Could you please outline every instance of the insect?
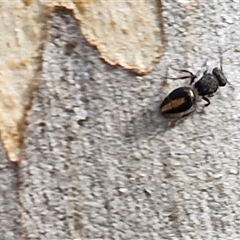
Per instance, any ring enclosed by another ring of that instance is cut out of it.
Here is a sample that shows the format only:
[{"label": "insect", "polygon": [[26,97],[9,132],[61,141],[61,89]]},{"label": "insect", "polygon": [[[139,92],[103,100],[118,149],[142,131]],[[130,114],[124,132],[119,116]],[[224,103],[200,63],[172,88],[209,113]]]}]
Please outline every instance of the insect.
[{"label": "insect", "polygon": [[172,91],[163,101],[160,106],[160,112],[166,116],[172,117],[176,116],[183,117],[188,115],[196,110],[196,104],[200,97],[207,102],[204,107],[210,106],[211,101],[207,98],[212,96],[217,91],[218,87],[222,87],[226,85],[228,81],[223,72],[222,66],[222,62],[221,60],[220,68],[216,67],[212,70],[212,73],[207,73],[207,70],[205,70],[202,77],[198,81],[193,83],[197,76],[191,72],[186,70],[178,70],[181,72],[188,73],[188,76],[184,76],[177,78],[169,78],[172,79],[185,79],[190,78],[190,86],[184,87],[180,87]]}]

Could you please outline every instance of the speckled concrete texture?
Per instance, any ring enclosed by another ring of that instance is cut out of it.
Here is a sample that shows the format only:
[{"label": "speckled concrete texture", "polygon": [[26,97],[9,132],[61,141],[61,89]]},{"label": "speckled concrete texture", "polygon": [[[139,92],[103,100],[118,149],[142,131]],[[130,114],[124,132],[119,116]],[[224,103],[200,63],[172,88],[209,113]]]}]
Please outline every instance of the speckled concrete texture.
[{"label": "speckled concrete texture", "polygon": [[1,221],[0,228],[0,239],[4,239],[13,240],[18,239],[20,235],[20,211],[18,200],[18,183],[17,166],[10,162],[8,158],[4,149],[0,146],[0,173],[1,171],[0,178],[0,223]]},{"label": "speckled concrete texture", "polygon": [[[61,10],[56,11],[51,20],[50,38],[44,51],[43,82],[36,96],[31,119],[26,136],[26,160],[21,163],[20,177],[21,181],[20,196],[22,213],[23,239],[78,239],[85,240],[108,239],[137,239],[186,240],[191,239],[218,240],[240,240],[240,228],[239,129],[239,70],[240,40],[239,21],[239,1],[204,1],[170,1],[164,2],[165,29],[168,40],[168,49],[155,71],[146,76],[137,76],[124,69],[110,66],[101,60],[97,50],[88,45],[80,32],[76,22],[69,12]],[[202,66],[206,59],[209,70],[219,65],[219,46],[223,53],[223,69],[231,84],[219,90],[211,100],[212,104],[202,113],[202,101],[197,112],[173,128],[166,130],[167,122],[157,114],[157,109],[164,96],[177,86],[188,84],[184,81],[163,80],[167,73],[172,76],[179,75],[168,66],[187,69],[201,74],[204,70]]]}]

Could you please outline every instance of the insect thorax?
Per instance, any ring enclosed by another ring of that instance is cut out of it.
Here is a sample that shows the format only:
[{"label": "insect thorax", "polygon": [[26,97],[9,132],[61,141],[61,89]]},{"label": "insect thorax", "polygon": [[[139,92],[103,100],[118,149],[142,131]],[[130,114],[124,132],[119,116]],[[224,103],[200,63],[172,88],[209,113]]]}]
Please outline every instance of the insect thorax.
[{"label": "insect thorax", "polygon": [[203,96],[211,94],[217,91],[218,87],[219,86],[218,81],[214,75],[208,73],[204,75],[203,76],[199,81],[197,81],[194,85],[194,87],[197,91],[200,96]]}]

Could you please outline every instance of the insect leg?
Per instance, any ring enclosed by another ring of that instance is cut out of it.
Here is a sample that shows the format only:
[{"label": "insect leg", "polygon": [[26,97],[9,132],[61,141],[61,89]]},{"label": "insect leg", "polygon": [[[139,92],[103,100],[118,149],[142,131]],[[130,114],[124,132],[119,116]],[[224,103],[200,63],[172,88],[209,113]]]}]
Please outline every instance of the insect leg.
[{"label": "insect leg", "polygon": [[193,108],[193,110],[187,113],[182,115],[182,116],[177,119],[171,121],[169,125],[169,128],[172,128],[181,123],[189,116],[193,114],[195,110],[195,108]]},{"label": "insect leg", "polygon": [[[169,79],[173,80],[186,79],[191,78],[191,82],[193,77],[191,76],[182,76],[180,77],[173,77],[175,78],[171,77],[166,77]],[[196,78],[195,76],[194,79]]]},{"label": "insect leg", "polygon": [[184,73],[188,73],[189,75],[190,76],[185,76],[173,78],[168,78],[174,80],[182,79],[186,79],[190,78],[190,85],[192,84],[197,76],[190,71],[182,69],[178,69],[171,67],[173,70],[178,71]]},{"label": "insect leg", "polygon": [[211,104],[210,100],[206,97],[202,96],[204,97],[201,98],[207,102],[204,106],[205,107],[209,106]]},{"label": "insect leg", "polygon": [[184,69],[177,69],[170,66],[173,70],[186,73],[189,73],[191,76],[194,75],[192,72]]},{"label": "insect leg", "polygon": [[196,75],[192,75],[191,78],[190,84],[191,86],[194,82],[194,80],[195,80],[197,76]]}]

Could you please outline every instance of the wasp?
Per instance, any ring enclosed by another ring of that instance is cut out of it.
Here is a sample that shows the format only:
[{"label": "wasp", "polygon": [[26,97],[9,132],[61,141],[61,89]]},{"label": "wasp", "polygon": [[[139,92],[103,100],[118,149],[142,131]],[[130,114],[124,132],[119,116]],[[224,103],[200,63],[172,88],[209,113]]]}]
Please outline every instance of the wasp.
[{"label": "wasp", "polygon": [[188,76],[184,76],[177,78],[169,78],[172,79],[185,79],[190,78],[190,85],[185,87],[180,87],[172,91],[163,101],[160,106],[160,112],[166,116],[173,117],[177,116],[182,117],[186,116],[190,114],[196,110],[196,104],[200,97],[207,102],[204,107],[209,106],[211,102],[208,97],[212,97],[215,92],[217,91],[218,87],[222,87],[226,85],[228,81],[223,72],[222,62],[219,69],[218,67],[213,68],[212,73],[207,73],[207,70],[205,70],[202,77],[198,81],[194,83],[197,76],[191,72],[186,70],[178,70],[181,72],[188,73]]}]

